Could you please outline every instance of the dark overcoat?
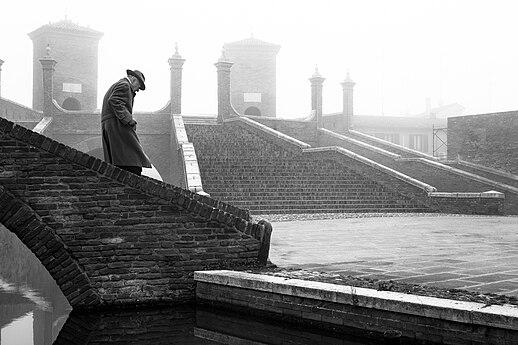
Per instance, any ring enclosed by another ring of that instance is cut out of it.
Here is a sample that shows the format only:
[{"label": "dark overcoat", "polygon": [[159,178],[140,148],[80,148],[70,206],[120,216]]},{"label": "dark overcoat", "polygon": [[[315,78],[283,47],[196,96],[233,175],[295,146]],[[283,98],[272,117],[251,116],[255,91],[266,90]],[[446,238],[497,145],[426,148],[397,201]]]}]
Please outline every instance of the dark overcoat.
[{"label": "dark overcoat", "polygon": [[136,125],[128,125],[133,118],[132,112],[135,94],[128,79],[123,78],[112,85],[105,94],[101,114],[102,142],[105,161],[118,166],[133,166],[151,168],[151,163],[144,151],[136,133]]}]

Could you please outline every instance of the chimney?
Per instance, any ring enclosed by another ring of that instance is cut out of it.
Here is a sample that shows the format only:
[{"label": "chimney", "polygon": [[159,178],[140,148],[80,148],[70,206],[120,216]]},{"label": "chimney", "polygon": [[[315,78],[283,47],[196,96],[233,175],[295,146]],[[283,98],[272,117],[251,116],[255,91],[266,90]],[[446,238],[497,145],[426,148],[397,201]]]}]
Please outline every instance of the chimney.
[{"label": "chimney", "polygon": [[316,67],[313,75],[309,79],[311,83],[311,111],[315,111],[315,115],[316,123],[317,128],[323,128],[322,109],[322,95],[323,83],[325,79],[320,74],[318,71],[318,67]]},{"label": "chimney", "polygon": [[181,114],[181,103],[182,81],[182,75],[183,65],[185,61],[181,56],[178,51],[178,46],[179,45],[175,44],[175,54],[170,58],[168,60],[170,67],[170,94],[171,114]]}]

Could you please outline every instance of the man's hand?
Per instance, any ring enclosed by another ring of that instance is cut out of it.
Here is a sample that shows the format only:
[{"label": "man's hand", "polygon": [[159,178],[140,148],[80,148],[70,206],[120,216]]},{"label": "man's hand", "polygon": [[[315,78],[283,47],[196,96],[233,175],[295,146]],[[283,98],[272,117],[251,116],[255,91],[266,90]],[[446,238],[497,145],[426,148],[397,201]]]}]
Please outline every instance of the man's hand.
[{"label": "man's hand", "polygon": [[133,119],[128,122],[128,126],[131,126],[132,127],[136,125],[138,123]]}]

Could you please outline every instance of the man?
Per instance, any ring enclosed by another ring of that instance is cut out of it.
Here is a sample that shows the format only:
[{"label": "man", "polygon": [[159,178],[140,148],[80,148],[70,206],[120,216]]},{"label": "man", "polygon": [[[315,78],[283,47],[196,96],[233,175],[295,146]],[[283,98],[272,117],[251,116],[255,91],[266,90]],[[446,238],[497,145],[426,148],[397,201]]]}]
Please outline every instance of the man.
[{"label": "man", "polygon": [[107,91],[103,100],[101,115],[102,141],[105,161],[140,176],[142,172],[142,167],[151,168],[151,164],[141,145],[136,133],[136,122],[133,118],[132,114],[134,97],[139,90],[145,90],[145,78],[141,71],[135,70],[127,70],[127,77],[121,79],[112,85]]}]

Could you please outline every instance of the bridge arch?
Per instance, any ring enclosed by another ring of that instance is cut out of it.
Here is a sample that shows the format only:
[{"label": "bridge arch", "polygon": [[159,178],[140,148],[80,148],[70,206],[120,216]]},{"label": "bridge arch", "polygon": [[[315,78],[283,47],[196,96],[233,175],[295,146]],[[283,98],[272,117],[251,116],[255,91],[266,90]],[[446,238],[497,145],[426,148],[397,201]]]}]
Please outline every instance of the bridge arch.
[{"label": "bridge arch", "polygon": [[152,179],[137,176],[0,117],[0,223],[16,235],[36,256],[57,282],[70,304],[75,308],[98,308],[114,306],[154,305],[187,302],[194,300],[194,286],[193,271],[207,269],[231,268],[235,266],[265,264],[268,257],[270,232],[264,225],[252,222],[249,212],[203,195]]},{"label": "bridge arch", "polygon": [[56,282],[72,307],[91,307],[99,304],[100,298],[93,288],[87,275],[77,261],[70,254],[63,242],[53,229],[44,223],[39,215],[29,206],[0,185],[0,223],[17,236],[35,255],[41,262]]}]

